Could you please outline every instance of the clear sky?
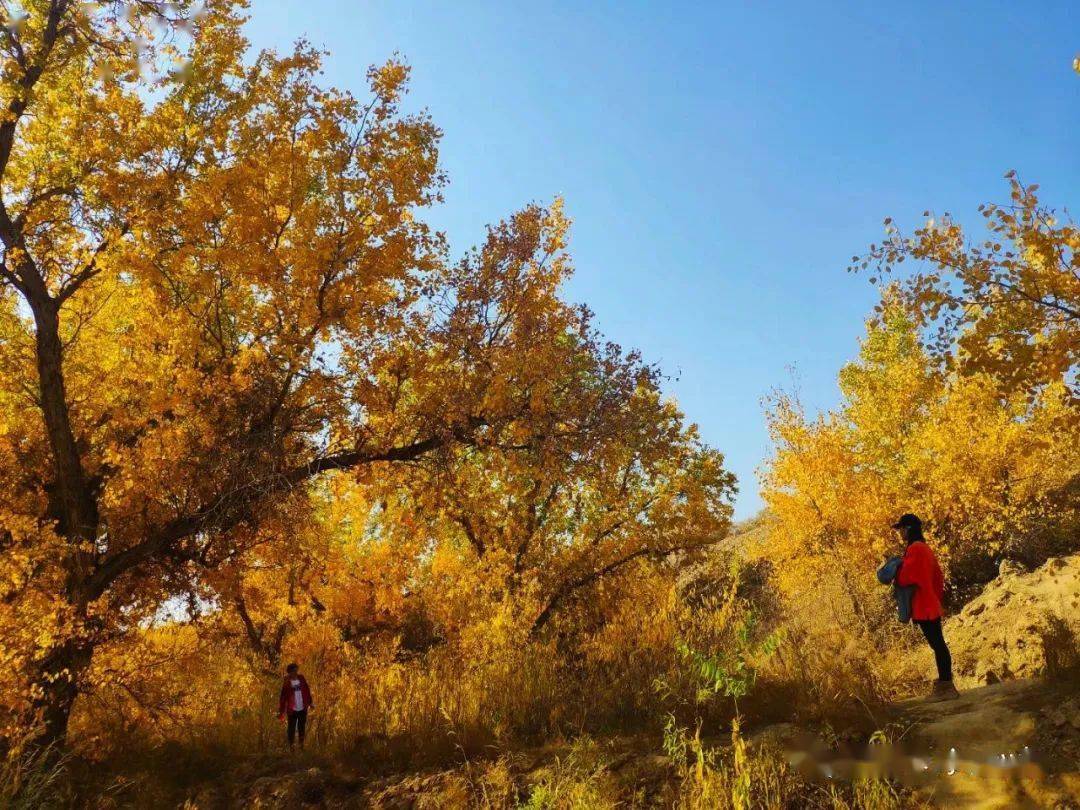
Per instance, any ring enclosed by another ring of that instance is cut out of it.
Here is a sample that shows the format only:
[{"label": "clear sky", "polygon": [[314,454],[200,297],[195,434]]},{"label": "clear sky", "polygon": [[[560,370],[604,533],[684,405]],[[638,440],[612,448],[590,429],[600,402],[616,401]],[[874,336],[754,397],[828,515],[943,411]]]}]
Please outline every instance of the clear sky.
[{"label": "clear sky", "polygon": [[255,47],[286,47],[301,34],[330,51],[326,81],[363,94],[365,68],[399,51],[413,67],[409,107],[427,108],[445,133],[441,157],[450,179],[445,202],[428,220],[448,233],[456,254],[483,237],[483,227],[530,201],[548,201],[561,193],[575,222],[571,247],[578,271],[565,294],[590,305],[604,334],[625,346],[637,348],[675,377],[667,387],[741,480],[736,517],[749,517],[761,506],[755,472],[770,452],[760,400],[774,388],[797,385],[808,408],[830,408],[837,402],[836,371],[853,353],[876,294],[866,280],[843,272],[849,259],[881,236],[884,216],[913,225],[927,207],[976,224],[979,202],[1008,198],[1003,173],[1013,167],[1057,206],[1080,208],[1080,78],[1070,68],[1080,49],[1080,2],[848,2],[425,2],[358,0],[252,0],[249,34]]}]

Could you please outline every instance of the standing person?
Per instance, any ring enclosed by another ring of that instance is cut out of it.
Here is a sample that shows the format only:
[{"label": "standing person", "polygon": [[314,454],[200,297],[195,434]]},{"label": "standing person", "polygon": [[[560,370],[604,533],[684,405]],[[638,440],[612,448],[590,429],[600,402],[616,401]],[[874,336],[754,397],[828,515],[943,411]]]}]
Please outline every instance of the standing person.
[{"label": "standing person", "polygon": [[304,748],[307,714],[313,707],[311,692],[304,676],[300,674],[298,664],[290,663],[286,668],[286,672],[279,698],[279,718],[287,721],[287,737],[289,748],[293,749],[294,739],[298,735],[300,750]]},{"label": "standing person", "polygon": [[934,653],[938,675],[930,696],[939,699],[951,699],[959,696],[953,683],[951,655],[943,635],[942,626],[942,604],[944,593],[944,580],[942,572],[933,552],[927,544],[923,535],[921,519],[910,513],[904,515],[891,527],[898,531],[906,544],[906,550],[899,570],[896,576],[896,584],[903,586],[916,586],[911,604],[911,618],[919,627]]}]

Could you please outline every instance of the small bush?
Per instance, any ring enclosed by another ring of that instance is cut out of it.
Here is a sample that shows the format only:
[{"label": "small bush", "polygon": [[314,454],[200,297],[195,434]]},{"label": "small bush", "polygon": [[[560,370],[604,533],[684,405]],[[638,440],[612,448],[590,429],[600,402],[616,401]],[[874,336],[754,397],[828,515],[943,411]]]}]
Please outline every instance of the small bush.
[{"label": "small bush", "polygon": [[22,753],[10,758],[0,766],[0,810],[43,810],[70,806],[71,798],[68,776],[69,755],[59,753],[55,748]]},{"label": "small bush", "polygon": [[1041,631],[1041,640],[1046,663],[1046,674],[1052,678],[1070,678],[1080,675],[1080,641],[1071,625],[1059,615],[1049,614],[1046,618],[1046,625]]}]

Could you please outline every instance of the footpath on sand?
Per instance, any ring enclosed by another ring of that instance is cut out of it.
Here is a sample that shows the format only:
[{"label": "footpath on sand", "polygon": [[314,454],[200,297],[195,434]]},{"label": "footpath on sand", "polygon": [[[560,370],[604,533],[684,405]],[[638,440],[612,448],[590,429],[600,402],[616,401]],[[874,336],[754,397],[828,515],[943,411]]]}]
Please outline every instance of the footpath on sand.
[{"label": "footpath on sand", "polygon": [[1080,684],[1068,681],[1050,682],[1039,678],[998,683],[963,691],[958,699],[944,701],[912,700],[897,704],[895,722],[901,729],[901,742],[909,752],[923,757],[939,776],[924,788],[926,798],[941,806],[978,808],[1051,807],[1080,807]]}]

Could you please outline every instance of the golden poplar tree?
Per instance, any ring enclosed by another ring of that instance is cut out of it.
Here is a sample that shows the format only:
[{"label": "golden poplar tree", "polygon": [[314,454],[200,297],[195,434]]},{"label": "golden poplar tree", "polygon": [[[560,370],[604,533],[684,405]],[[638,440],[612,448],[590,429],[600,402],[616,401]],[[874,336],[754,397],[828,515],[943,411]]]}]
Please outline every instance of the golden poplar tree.
[{"label": "golden poplar tree", "polygon": [[246,64],[238,3],[212,1],[197,17],[186,4],[152,2],[85,4],[65,0],[34,0],[19,19],[4,19],[0,139],[3,408],[2,431],[5,661],[29,687],[8,707],[17,724],[39,719],[46,740],[60,737],[95,646],[138,622],[199,566],[228,558],[237,531],[257,525],[266,499],[282,499],[321,471],[416,456],[470,429],[459,411],[436,424],[393,412],[376,364],[406,329],[421,275],[433,262],[439,242],[411,213],[438,194],[437,130],[429,120],[396,111],[407,70],[394,62],[370,73],[370,102],[316,85],[321,55],[303,43],[284,58],[264,52]]},{"label": "golden poplar tree", "polygon": [[[656,371],[595,335],[585,311],[559,301],[568,224],[559,206],[527,208],[490,230],[485,244],[456,264],[448,263],[442,236],[426,228],[416,212],[439,197],[438,130],[429,117],[399,111],[409,70],[395,60],[370,72],[366,100],[318,84],[322,55],[303,41],[289,54],[247,54],[239,0],[210,0],[196,13],[188,3],[31,0],[2,26],[0,157],[0,663],[20,684],[1,698],[8,744],[28,728],[38,743],[62,738],[97,651],[122,640],[183,597],[234,613],[248,641],[270,665],[303,600],[314,611],[331,597],[313,590],[289,542],[313,513],[326,473],[350,476],[369,504],[403,504],[381,520],[403,549],[468,533],[456,515],[462,508],[477,520],[480,543],[543,582],[530,622],[539,625],[574,591],[637,559],[711,542],[727,525],[732,479],[658,392]],[[280,612],[251,598],[259,580],[245,565],[270,559],[288,568]],[[315,559],[345,577],[357,559]],[[486,482],[502,493],[499,505],[479,491]]]}]

